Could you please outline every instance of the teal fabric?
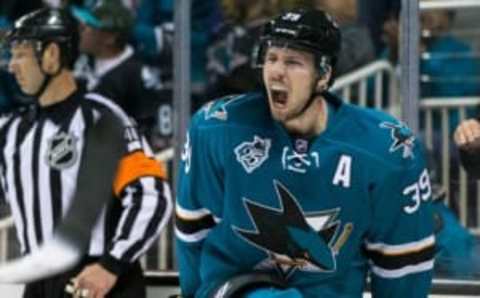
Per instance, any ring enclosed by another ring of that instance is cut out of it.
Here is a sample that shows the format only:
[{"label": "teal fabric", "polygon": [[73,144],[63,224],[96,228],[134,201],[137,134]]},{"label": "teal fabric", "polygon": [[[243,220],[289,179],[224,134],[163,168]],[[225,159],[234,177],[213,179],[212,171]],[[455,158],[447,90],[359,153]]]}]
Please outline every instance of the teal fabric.
[{"label": "teal fabric", "polygon": [[[192,118],[180,165],[177,189],[176,253],[180,271],[180,282],[183,295],[200,298],[209,297],[213,286],[223,283],[233,276],[261,269],[285,278],[287,286],[297,290],[306,298],[360,298],[371,267],[373,297],[408,298],[424,298],[429,291],[433,266],[433,216],[429,200],[431,195],[423,147],[406,126],[385,113],[346,104],[329,94],[329,124],[323,133],[307,140],[289,134],[281,124],[273,120],[264,93],[249,93],[220,99],[205,105]],[[385,246],[397,250],[404,247],[417,248],[388,256],[378,253],[374,248]],[[375,244],[366,254],[365,241]],[[337,248],[339,237],[346,242]],[[421,248],[417,247],[419,242],[429,244]]]},{"label": "teal fabric", "polygon": [[281,290],[273,288],[261,288],[263,289],[258,289],[251,292],[245,295],[245,298],[303,298],[303,296],[298,290],[294,289]]}]

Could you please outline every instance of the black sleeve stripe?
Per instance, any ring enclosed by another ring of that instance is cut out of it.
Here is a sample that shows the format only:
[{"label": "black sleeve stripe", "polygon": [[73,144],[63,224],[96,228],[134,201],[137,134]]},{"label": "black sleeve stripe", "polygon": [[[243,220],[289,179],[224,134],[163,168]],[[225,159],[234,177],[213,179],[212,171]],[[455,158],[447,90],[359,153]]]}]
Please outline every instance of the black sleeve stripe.
[{"label": "black sleeve stripe", "polygon": [[406,254],[392,255],[386,255],[381,253],[377,251],[367,251],[367,255],[373,262],[377,266],[385,269],[392,270],[399,269],[409,265],[414,265],[434,259],[435,251],[435,245],[425,247],[425,248],[421,250],[412,252]]},{"label": "black sleeve stripe", "polygon": [[128,214],[128,216],[125,222],[122,227],[122,231],[119,236],[114,240],[117,240],[128,239],[133,228],[135,220],[136,220],[141,209],[141,206],[143,194],[143,190],[138,181],[133,184],[129,186],[131,187],[135,187],[135,191],[132,197],[133,202],[134,202],[132,207]]},{"label": "black sleeve stripe", "polygon": [[[35,230],[35,234],[37,237],[37,241],[39,244],[43,242],[43,235],[41,218],[40,203],[40,194],[39,179],[33,179],[33,204],[34,208],[33,209],[35,225],[34,224]],[[38,155],[40,154],[39,150],[33,150],[32,154],[33,158],[32,171],[36,177],[39,173],[39,165],[41,157]],[[43,136],[41,132],[43,128],[42,126],[44,121],[43,120],[39,122],[37,129],[41,131],[34,135],[33,148],[40,148],[41,140]]]},{"label": "black sleeve stripe", "polygon": [[203,230],[207,230],[213,228],[216,224],[216,223],[212,215],[206,215],[194,220],[188,220],[181,217],[177,214],[175,217],[175,224],[177,229],[183,233],[189,235],[197,233]]},{"label": "black sleeve stripe", "polygon": [[[162,196],[157,202],[155,210],[155,215],[149,222],[146,229],[145,233],[141,239],[133,244],[124,254],[121,258],[126,261],[130,261],[145,247],[145,243],[151,239],[156,237],[158,229],[163,218],[164,218],[167,206],[166,199]],[[159,194],[164,194],[164,189],[163,183],[160,179],[155,179],[155,185],[157,190]]]}]

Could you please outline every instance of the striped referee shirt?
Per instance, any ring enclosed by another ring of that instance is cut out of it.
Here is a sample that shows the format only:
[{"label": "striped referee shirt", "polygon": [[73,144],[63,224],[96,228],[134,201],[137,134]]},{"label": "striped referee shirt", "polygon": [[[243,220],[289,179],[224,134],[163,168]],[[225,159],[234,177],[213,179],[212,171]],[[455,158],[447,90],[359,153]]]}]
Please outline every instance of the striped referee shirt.
[{"label": "striped referee shirt", "polygon": [[119,273],[146,251],[156,238],[168,220],[172,209],[170,189],[165,180],[165,170],[154,159],[150,148],[143,137],[138,134],[134,124],[121,108],[112,101],[95,93],[84,94],[78,91],[65,100],[50,106],[15,112],[0,118],[0,168],[1,190],[11,208],[23,254],[32,252],[51,237],[54,229],[68,209],[75,194],[77,178],[84,150],[86,131],[106,112],[113,113],[124,126],[125,136],[125,154],[119,164],[113,186],[111,203],[105,208],[92,233],[88,252],[89,256],[102,256],[101,262],[111,271]]}]

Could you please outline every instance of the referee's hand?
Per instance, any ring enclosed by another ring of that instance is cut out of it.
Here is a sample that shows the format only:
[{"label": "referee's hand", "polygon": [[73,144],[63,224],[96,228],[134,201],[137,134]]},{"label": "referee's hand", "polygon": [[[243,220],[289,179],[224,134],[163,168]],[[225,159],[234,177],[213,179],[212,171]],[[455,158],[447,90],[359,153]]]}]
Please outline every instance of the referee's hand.
[{"label": "referee's hand", "polygon": [[73,279],[74,291],[73,298],[104,298],[111,290],[117,282],[117,276],[105,269],[99,264],[91,264],[93,265],[86,266],[82,272]]}]

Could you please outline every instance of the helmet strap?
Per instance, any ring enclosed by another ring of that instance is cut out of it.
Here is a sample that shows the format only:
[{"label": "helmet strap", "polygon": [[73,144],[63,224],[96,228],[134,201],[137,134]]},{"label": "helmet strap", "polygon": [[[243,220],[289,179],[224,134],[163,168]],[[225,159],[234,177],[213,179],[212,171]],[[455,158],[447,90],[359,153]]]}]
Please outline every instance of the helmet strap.
[{"label": "helmet strap", "polygon": [[53,78],[59,75],[63,67],[63,63],[60,57],[59,62],[59,66],[56,72],[52,74],[50,74],[44,71],[42,62],[43,60],[43,56],[45,49],[44,45],[40,42],[40,44],[39,48],[35,48],[37,62],[40,69],[40,70],[44,76],[44,78],[42,84],[38,90],[32,95],[36,98],[38,98],[43,94]]},{"label": "helmet strap", "polygon": [[317,96],[321,96],[325,90],[323,87],[321,91],[319,91],[317,90],[317,86],[319,81],[327,74],[325,73],[319,73],[316,78],[314,83],[311,89],[310,96],[308,100],[305,104],[303,108],[299,111],[298,115],[302,115],[314,102]]}]

